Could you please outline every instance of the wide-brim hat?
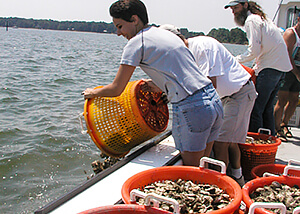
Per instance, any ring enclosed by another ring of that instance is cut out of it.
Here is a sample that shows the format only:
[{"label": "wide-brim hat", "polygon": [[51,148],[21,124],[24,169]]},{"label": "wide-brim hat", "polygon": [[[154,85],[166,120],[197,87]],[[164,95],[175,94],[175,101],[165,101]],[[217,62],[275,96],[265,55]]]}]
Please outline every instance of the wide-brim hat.
[{"label": "wide-brim hat", "polygon": [[249,1],[247,0],[233,0],[231,1],[226,5],[223,7],[226,9],[229,7],[237,5],[240,3],[245,3]]}]

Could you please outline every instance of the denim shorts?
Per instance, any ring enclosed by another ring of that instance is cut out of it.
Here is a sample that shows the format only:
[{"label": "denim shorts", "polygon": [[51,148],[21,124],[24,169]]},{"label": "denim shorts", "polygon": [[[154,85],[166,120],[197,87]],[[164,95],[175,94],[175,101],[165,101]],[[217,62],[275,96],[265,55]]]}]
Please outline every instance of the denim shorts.
[{"label": "denim shorts", "polygon": [[176,148],[181,151],[198,152],[203,150],[206,148],[206,144],[213,141],[217,139],[221,127],[223,122],[223,110],[221,101],[217,93],[212,84],[210,84],[197,91],[192,95],[177,103],[172,104],[173,115],[172,132],[173,137],[175,142]]}]

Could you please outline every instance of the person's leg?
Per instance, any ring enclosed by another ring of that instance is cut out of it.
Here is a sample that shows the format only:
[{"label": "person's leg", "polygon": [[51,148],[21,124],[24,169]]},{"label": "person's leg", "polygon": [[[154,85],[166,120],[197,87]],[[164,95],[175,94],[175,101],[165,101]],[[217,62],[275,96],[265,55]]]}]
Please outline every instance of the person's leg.
[{"label": "person's leg", "polygon": [[282,116],[286,105],[288,101],[288,91],[283,91],[279,90],[278,95],[278,99],[276,104],[274,108],[274,112],[275,126],[275,130],[276,132],[280,130],[280,126],[282,122]]},{"label": "person's leg", "polygon": [[288,94],[286,96],[288,101],[286,106],[285,109],[283,118],[281,126],[282,125],[287,125],[290,119],[293,115],[295,111],[298,104],[298,100],[299,92],[287,92]]},{"label": "person's leg", "polygon": [[211,153],[213,146],[214,142],[213,141],[208,143],[207,142],[206,148],[204,152],[204,156],[207,157],[209,157]]},{"label": "person's leg", "polygon": [[229,162],[229,157],[228,150],[229,144],[230,143],[226,142],[215,141],[213,145],[213,150],[215,159],[222,161],[226,164],[227,167]]},{"label": "person's leg", "polygon": [[285,108],[285,109],[282,122],[280,125],[283,133],[286,137],[290,138],[293,137],[293,136],[289,128],[288,127],[289,120],[290,120],[294,113],[298,104],[299,96],[299,92],[293,92],[291,90],[287,96],[288,98],[288,102]]},{"label": "person's leg", "polygon": [[287,106],[288,98],[288,91],[281,91],[281,89],[278,93],[278,100],[274,108],[275,129],[275,135],[278,138],[282,140],[280,141],[287,142],[286,135],[285,135],[281,126],[282,122],[282,114],[283,116],[285,109],[286,104]]},{"label": "person's leg", "polygon": [[241,153],[239,147],[237,143],[230,143],[229,146],[228,150],[229,152],[229,159],[231,167],[231,175],[238,183],[241,187],[246,183],[242,174],[241,159]]},{"label": "person's leg", "polygon": [[274,108],[274,102],[275,98],[278,93],[282,78],[282,75],[285,73],[272,71],[276,74],[272,74],[274,78],[273,79],[275,84],[275,80],[278,79],[278,83],[276,84],[269,97],[269,99],[265,107],[263,114],[263,127],[268,129],[271,130],[271,135],[275,136],[275,127]]},{"label": "person's leg", "polygon": [[183,151],[180,153],[183,161],[183,165],[188,166],[198,166],[199,168],[200,160],[204,155],[204,149],[203,151],[197,152],[193,152]]},{"label": "person's leg", "polygon": [[230,143],[228,148],[229,154],[229,160],[231,164],[231,166],[233,169],[237,169],[241,168],[241,161],[240,163],[241,153],[239,147],[237,143]]},{"label": "person's leg", "polygon": [[210,154],[212,149],[213,143],[214,142],[211,142],[207,144],[205,150],[203,150],[199,152],[191,152],[185,151],[181,152],[181,156],[183,160],[183,165],[192,166],[200,167],[199,166],[201,157],[209,157]]},{"label": "person's leg", "polygon": [[283,132],[286,136],[287,137],[293,137],[293,136],[290,130],[287,126],[288,126],[289,121],[293,115],[295,111],[298,104],[300,87],[300,83],[296,77],[292,72],[288,72],[287,74],[286,72],[285,80],[286,80],[284,85],[286,85],[286,89],[285,90],[289,92],[287,96],[288,102],[288,104],[286,105],[283,117],[282,123],[280,124],[283,130]]},{"label": "person's leg", "polygon": [[[273,104],[275,96],[279,89],[279,85],[280,81],[284,74],[281,72],[274,69],[267,68],[262,70],[257,77],[256,82],[256,89],[258,96],[255,101],[255,103],[251,114],[249,128],[249,132],[258,132],[258,128],[266,128],[271,130],[271,134],[275,136],[275,125],[273,111]],[[268,111],[265,110],[268,109]]]}]

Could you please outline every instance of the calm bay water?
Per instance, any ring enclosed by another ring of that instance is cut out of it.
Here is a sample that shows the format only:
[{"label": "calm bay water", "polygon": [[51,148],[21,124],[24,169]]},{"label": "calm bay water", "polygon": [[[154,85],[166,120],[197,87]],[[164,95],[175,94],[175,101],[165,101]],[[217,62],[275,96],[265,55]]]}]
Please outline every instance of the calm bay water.
[{"label": "calm bay water", "polygon": [[[53,31],[26,29],[10,29],[0,28],[0,69],[1,73],[0,84],[0,205],[0,213],[32,213],[39,208],[68,192],[86,180],[88,175],[92,174],[91,162],[99,158],[100,151],[90,139],[89,135],[82,135],[78,117],[83,112],[84,100],[80,94],[85,88],[108,84],[112,81],[118,68],[122,50],[127,41],[123,38],[115,35],[75,32]],[[235,55],[245,51],[246,46],[226,44],[224,45]],[[134,74],[132,81],[148,77],[138,68]]]}]

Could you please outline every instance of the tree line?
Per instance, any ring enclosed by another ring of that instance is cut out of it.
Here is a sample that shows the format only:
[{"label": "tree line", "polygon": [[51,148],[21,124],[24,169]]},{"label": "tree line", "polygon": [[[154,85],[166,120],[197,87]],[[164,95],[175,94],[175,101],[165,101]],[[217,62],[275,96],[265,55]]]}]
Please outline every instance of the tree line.
[{"label": "tree line", "polygon": [[[116,29],[113,23],[97,22],[73,21],[57,21],[49,19],[48,20],[42,19],[29,19],[13,17],[5,18],[0,18],[0,27],[9,27],[27,28],[44,29],[55,30],[76,31],[90,32],[101,33],[111,33],[116,34]],[[248,40],[247,41],[246,33],[239,28],[235,28],[230,30],[223,28],[216,29],[214,27],[207,35],[212,37],[216,39],[222,43],[243,44],[247,44]],[[194,32],[190,31],[186,28],[181,28],[180,30],[183,35],[188,38],[201,35],[205,35],[203,32]]]}]

